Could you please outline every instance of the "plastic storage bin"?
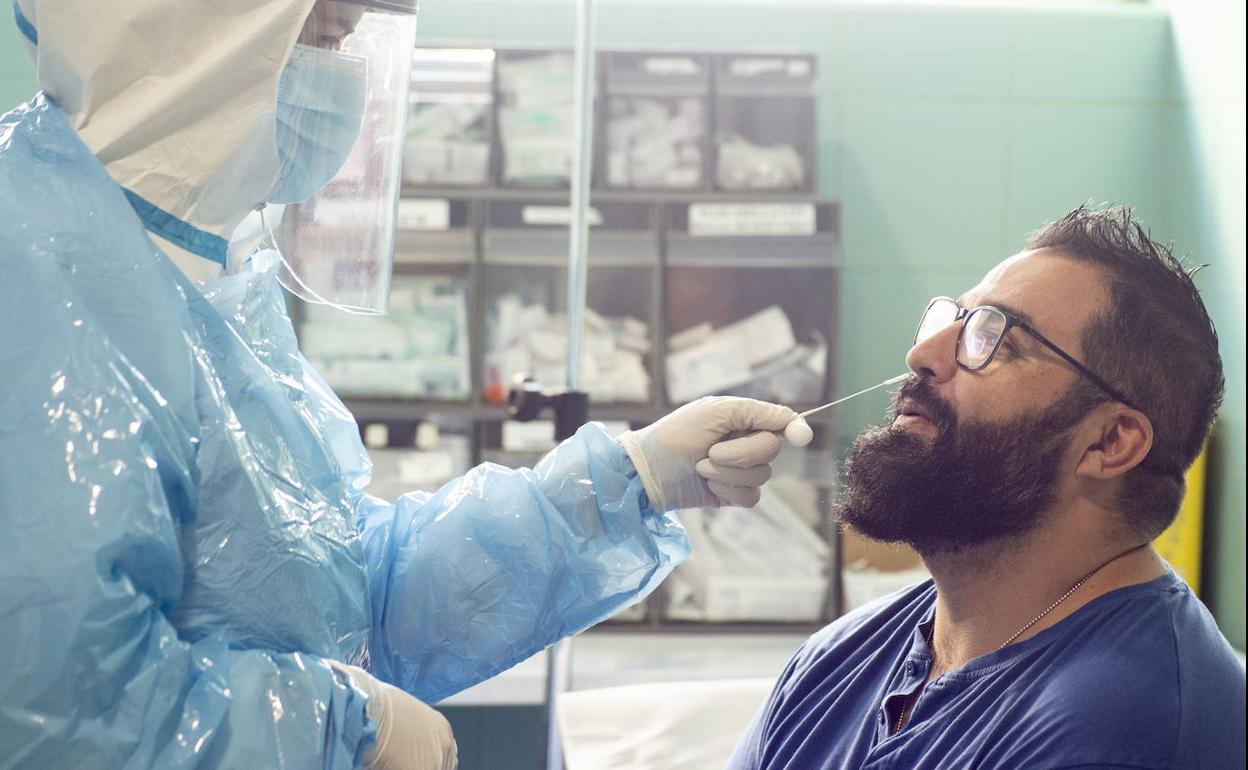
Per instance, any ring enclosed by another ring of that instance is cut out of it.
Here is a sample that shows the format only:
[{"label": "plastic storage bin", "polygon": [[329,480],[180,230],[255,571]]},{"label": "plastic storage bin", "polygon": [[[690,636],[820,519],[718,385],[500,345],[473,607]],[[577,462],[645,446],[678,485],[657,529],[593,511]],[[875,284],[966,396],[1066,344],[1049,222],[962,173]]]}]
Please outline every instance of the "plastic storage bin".
[{"label": "plastic storage bin", "polygon": [[665,382],[669,401],[679,404],[709,394],[749,396],[796,406],[820,404],[826,397],[835,355],[839,263],[836,208],[833,204],[810,202],[703,202],[668,204],[665,231],[667,255],[665,304],[667,322]]},{"label": "plastic storage bin", "polygon": [[573,105],[573,59],[571,51],[510,51],[498,51],[497,65],[498,91],[497,119],[500,150],[500,183],[510,187],[566,187],[570,182],[572,164],[574,112]]},{"label": "plastic storage bin", "polygon": [[304,304],[300,331],[301,349],[334,390],[345,397],[408,398],[450,401],[466,400],[471,394],[470,357],[469,350],[474,244],[470,201],[437,198],[400,200],[394,271],[387,314],[377,316],[351,315],[329,307]]},{"label": "plastic storage bin", "polygon": [[491,149],[493,142],[493,68],[495,55],[492,49],[418,49],[413,54],[410,96],[403,161],[403,181],[408,186],[483,186],[489,182]]},{"label": "plastic storage bin", "polygon": [[[530,375],[548,387],[566,384],[567,334],[566,303],[569,211],[566,205],[536,199],[532,201],[496,201],[489,204],[483,241],[485,321],[484,400],[499,403],[505,400],[506,389],[516,375]],[[590,210],[589,271],[581,379],[592,403],[648,403],[653,398],[653,349],[657,310],[659,260],[655,224],[656,206],[642,203],[594,203]]]},{"label": "plastic storage bin", "polygon": [[727,191],[814,191],[816,166],[815,88],[816,84],[815,57],[811,55],[781,54],[721,54],[716,58],[715,103],[716,130],[715,145],[715,188]]},{"label": "plastic storage bin", "polygon": [[614,189],[687,190],[704,188],[709,149],[710,63],[707,55],[672,52],[609,52],[604,54],[602,64],[605,112],[600,147],[600,167],[606,187]]}]

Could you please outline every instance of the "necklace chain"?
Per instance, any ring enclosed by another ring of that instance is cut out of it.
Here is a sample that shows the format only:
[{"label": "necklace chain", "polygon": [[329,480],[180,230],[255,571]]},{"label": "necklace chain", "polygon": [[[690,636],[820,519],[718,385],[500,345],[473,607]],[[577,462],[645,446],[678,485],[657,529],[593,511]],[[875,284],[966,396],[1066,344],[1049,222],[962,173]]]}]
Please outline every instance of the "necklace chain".
[{"label": "necklace chain", "polygon": [[1041,620],[1068,598],[1074,593],[1105,565],[1103,565],[1092,572],[1086,575],[1078,581],[1065,593],[1047,608],[1004,641],[997,649],[1002,649],[1010,644]]},{"label": "necklace chain", "polygon": [[[1146,543],[1127,550],[1102,564],[1078,580],[1060,597],[1048,607],[1004,641],[997,649],[1002,649],[1008,646],[1045,617],[1072,595],[1097,573],[1113,562],[1124,556],[1141,548],[1145,547]],[[911,708],[911,700],[913,692],[905,697],[893,733],[900,733],[906,713]],[[930,648],[934,635],[934,619],[925,637]]]}]

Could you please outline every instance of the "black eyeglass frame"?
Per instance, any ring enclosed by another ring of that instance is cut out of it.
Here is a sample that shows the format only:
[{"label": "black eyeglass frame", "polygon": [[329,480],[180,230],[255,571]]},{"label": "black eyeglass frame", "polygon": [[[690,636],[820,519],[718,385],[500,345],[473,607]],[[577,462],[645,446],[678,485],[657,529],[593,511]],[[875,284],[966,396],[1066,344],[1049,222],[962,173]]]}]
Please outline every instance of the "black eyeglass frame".
[{"label": "black eyeglass frame", "polygon": [[1031,325],[1009,312],[991,305],[983,305],[972,308],[964,308],[953,298],[942,296],[930,300],[921,317],[915,336],[913,344],[917,345],[919,341],[918,337],[928,313],[938,302],[950,302],[958,311],[951,323],[959,323],[979,310],[991,310],[1001,314],[1006,320],[1006,324],[983,363],[976,366],[970,366],[962,362],[958,354],[966,327],[965,323],[961,324],[955,346],[955,359],[959,366],[969,371],[980,371],[990,364],[1009,331],[1016,327],[1021,329],[1040,342],[1116,400],[1131,408],[1144,412],[1120,392],[1071,355],[1066,352],[1035,329]]}]

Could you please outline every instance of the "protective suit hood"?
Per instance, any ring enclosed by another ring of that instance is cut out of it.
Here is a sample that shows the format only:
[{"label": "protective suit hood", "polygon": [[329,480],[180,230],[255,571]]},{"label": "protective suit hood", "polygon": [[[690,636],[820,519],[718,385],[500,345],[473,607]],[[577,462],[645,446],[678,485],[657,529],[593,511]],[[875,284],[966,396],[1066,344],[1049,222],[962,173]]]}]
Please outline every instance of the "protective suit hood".
[{"label": "protective suit hood", "polygon": [[219,273],[230,233],[252,208],[265,200],[277,177],[279,165],[276,137],[276,95],[279,77],[315,0],[132,0],[104,5],[86,0],[15,0],[19,24],[35,67],[39,86],[66,112],[76,132],[138,209],[145,203],[170,215],[169,231],[153,234],[158,244],[194,280]]}]

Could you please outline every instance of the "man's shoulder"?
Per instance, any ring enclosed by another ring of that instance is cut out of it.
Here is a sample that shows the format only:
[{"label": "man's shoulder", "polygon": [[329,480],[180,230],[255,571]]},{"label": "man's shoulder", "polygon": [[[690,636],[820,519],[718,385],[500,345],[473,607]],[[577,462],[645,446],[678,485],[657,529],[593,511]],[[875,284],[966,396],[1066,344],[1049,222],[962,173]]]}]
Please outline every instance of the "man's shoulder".
[{"label": "man's shoulder", "polygon": [[[1208,610],[1182,581],[1173,576],[1124,589],[1116,596],[1112,594],[1099,598],[1099,606],[1090,606],[1053,645],[1048,655],[1065,659],[1065,665],[1055,666],[1048,684],[1055,688],[1083,689],[1085,696],[1108,692],[1111,697],[1128,689],[1160,695],[1172,693],[1176,697],[1191,697],[1193,687],[1208,695],[1213,690],[1239,691],[1242,699],[1244,672]],[[1216,682],[1223,682],[1233,687],[1215,687]]]},{"label": "man's shoulder", "polygon": [[1244,718],[1244,672],[1206,610],[1183,583],[1175,579],[1108,598],[1050,644],[1040,647],[1023,662],[1031,672],[1042,671],[1044,675],[1023,677],[1030,685],[1017,704],[1025,713],[1017,714],[1018,719],[1072,755],[1082,746],[1090,758],[1144,766],[1224,766],[1227,736],[1241,735]]}]

